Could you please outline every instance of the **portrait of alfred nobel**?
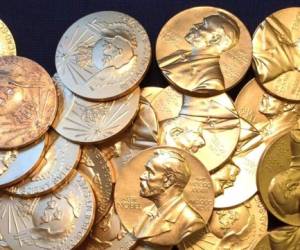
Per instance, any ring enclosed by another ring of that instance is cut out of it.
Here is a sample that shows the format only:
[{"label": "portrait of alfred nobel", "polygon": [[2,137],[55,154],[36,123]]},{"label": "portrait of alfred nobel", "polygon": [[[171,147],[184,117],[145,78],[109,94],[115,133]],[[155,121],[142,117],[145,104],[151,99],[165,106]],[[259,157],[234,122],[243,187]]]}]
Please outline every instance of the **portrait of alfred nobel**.
[{"label": "portrait of alfred nobel", "polygon": [[177,152],[167,149],[157,149],[145,165],[145,171],[140,177],[140,196],[150,200],[155,204],[145,207],[143,216],[133,230],[135,237],[149,243],[163,245],[174,245],[178,243],[184,238],[192,233],[205,227],[205,223],[201,216],[188,205],[183,196],[183,192],[190,179],[191,173],[190,167],[184,158]]},{"label": "portrait of alfred nobel", "polygon": [[219,62],[221,54],[235,46],[239,40],[240,32],[238,25],[233,19],[224,13],[219,12],[218,14],[214,14],[203,18],[202,22],[194,24],[186,34],[184,38],[187,43],[191,46],[191,50],[178,50],[171,54],[163,58],[158,61],[160,67],[166,76],[172,81],[181,86],[191,91],[197,92],[212,91],[222,91],[224,88],[224,81]]}]

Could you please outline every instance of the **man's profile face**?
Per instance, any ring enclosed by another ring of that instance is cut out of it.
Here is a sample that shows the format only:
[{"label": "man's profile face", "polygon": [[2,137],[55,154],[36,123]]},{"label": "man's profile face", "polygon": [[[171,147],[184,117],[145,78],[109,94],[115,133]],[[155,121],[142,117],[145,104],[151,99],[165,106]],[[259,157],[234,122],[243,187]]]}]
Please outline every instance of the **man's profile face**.
[{"label": "man's profile face", "polygon": [[145,198],[153,197],[158,195],[164,192],[164,188],[163,187],[165,175],[164,174],[163,167],[160,165],[163,163],[159,162],[159,161],[158,157],[154,157],[147,162],[145,166],[145,170],[143,174],[140,177],[140,195]]},{"label": "man's profile face", "polygon": [[178,147],[186,150],[192,153],[197,153],[199,149],[205,145],[205,141],[202,135],[202,132],[200,127],[199,126],[199,122],[189,122],[188,118],[184,124],[184,119],[179,119],[177,122],[166,125],[165,130],[166,128],[166,134],[165,139],[167,144],[170,145]]},{"label": "man's profile face", "polygon": [[259,107],[259,112],[260,112],[265,115],[270,116],[274,116],[279,114],[283,112],[284,107],[284,103],[281,101],[267,94],[263,94]]}]

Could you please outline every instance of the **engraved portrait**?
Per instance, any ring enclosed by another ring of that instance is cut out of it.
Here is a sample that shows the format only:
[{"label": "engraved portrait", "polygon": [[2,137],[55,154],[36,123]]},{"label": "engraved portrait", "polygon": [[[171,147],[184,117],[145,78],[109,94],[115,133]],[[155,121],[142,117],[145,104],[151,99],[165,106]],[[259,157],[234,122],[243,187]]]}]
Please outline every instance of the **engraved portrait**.
[{"label": "engraved portrait", "polygon": [[[109,23],[102,22],[99,20],[95,19],[87,24],[87,30],[91,33],[95,40],[91,43],[87,43],[87,41],[83,41],[82,44],[79,44],[75,56],[76,60],[80,67],[88,71],[93,68],[98,72],[91,77],[105,81],[106,84],[114,84],[111,80],[115,79],[131,69],[136,62],[136,57],[135,50],[137,46],[136,38],[133,32],[131,31],[126,23],[119,22]],[[92,79],[86,79],[88,84]]]},{"label": "engraved portrait", "polygon": [[239,40],[240,30],[236,21],[226,14],[221,12],[204,17],[199,23],[193,24],[186,32],[184,40],[190,46],[190,50],[178,50],[171,54],[159,60],[158,63],[165,75],[174,82],[181,86],[181,85],[191,91],[200,92],[207,90],[208,91],[220,91],[224,90],[224,79],[219,62],[221,55],[235,46]]},{"label": "engraved portrait", "polygon": [[291,159],[290,168],[280,172],[273,177],[269,185],[268,192],[268,196],[271,204],[274,209],[278,213],[283,216],[288,215],[294,215],[300,213],[300,138],[296,131],[291,131]]},{"label": "engraved portrait", "polygon": [[[213,148],[214,153],[219,154],[220,160],[224,161],[224,156],[231,150],[231,146],[223,148],[225,137],[230,136],[232,145],[232,150],[236,145],[240,128],[240,122],[238,117],[234,110],[230,108],[227,97],[221,95],[217,98],[197,98],[184,95],[181,109],[177,117],[162,121],[160,125],[160,143],[163,145],[167,145],[185,149],[199,158],[201,154]],[[206,164],[207,161],[204,159],[203,164],[210,170],[213,168],[210,163]],[[214,165],[219,164],[216,161]],[[204,156],[202,155],[201,162]]]},{"label": "engraved portrait", "polygon": [[144,208],[142,219],[133,227],[133,233],[137,238],[149,243],[164,245],[173,245],[178,243],[184,238],[194,232],[205,228],[205,223],[202,217],[192,208],[186,203],[183,192],[191,177],[191,170],[184,157],[180,154],[170,149],[156,149],[145,165],[145,171],[140,177],[140,196],[153,202],[154,204]]},{"label": "engraved portrait", "polygon": [[299,58],[300,54],[300,37],[293,37],[292,31],[278,18],[274,15],[270,15],[272,16],[267,17],[263,23],[261,23],[256,32],[255,36],[257,40],[253,51],[253,55],[254,65],[256,69],[258,80],[262,83],[266,83],[275,79],[285,73],[292,71],[299,72],[300,68],[300,62]]},{"label": "engraved portrait", "polygon": [[257,123],[256,127],[258,128],[266,140],[270,136],[275,137],[273,136],[278,135],[283,132],[288,130],[296,124],[299,117],[299,105],[282,101],[268,94],[264,93],[261,98],[259,105],[259,112],[267,117],[268,121],[264,122]]}]

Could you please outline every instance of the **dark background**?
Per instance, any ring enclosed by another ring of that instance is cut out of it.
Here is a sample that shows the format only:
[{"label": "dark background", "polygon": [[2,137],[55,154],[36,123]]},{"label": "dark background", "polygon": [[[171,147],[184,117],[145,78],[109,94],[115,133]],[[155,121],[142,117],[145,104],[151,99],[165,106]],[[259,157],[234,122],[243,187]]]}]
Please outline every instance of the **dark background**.
[{"label": "dark background", "polygon": [[[2,0],[0,7],[0,18],[4,21],[11,31],[15,39],[17,50],[17,54],[34,60],[40,64],[52,75],[56,72],[54,62],[56,47],[60,38],[68,27],[78,19],[88,14],[99,11],[112,10],[123,12],[128,14],[137,19],[144,27],[149,35],[152,46],[153,53],[158,33],[166,21],[179,12],[185,9],[195,6],[203,6],[208,5],[222,8],[231,12],[241,19],[248,28],[251,35],[259,23],[267,16],[278,9],[300,5],[300,0],[200,0],[196,1],[190,0],[112,0],[108,1],[104,0],[24,0]],[[157,66],[154,52],[153,54],[152,63],[148,72],[141,85],[142,87],[147,86],[154,85],[163,87],[168,85]],[[243,85],[253,77],[252,69],[249,70],[245,77],[236,87],[228,92],[234,99]],[[282,224],[270,215],[270,229]]]}]

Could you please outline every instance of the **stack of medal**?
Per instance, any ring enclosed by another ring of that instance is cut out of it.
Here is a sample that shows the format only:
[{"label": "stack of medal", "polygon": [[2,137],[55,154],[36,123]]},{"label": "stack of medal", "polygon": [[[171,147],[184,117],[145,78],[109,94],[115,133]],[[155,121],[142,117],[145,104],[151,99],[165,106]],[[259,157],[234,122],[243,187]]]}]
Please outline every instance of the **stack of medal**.
[{"label": "stack of medal", "polygon": [[[300,89],[297,79],[300,67],[300,30],[299,7],[281,10],[268,17],[258,28],[253,37],[253,64],[257,79],[249,82],[241,91],[234,104],[226,92],[243,78],[252,61],[252,48],[251,37],[244,24],[231,13],[215,7],[196,7],[182,12],[171,18],[163,27],[158,37],[156,51],[158,65],[171,86],[165,88],[147,87],[140,91],[138,87],[150,63],[151,52],[149,39],[143,27],[133,18],[121,13],[108,11],[91,14],[75,22],[65,33],[59,43],[56,54],[56,73],[52,80],[42,67],[28,59],[15,56],[15,49],[13,39],[5,25],[1,23],[6,51],[1,51],[0,66],[0,110],[1,114],[0,161],[0,249],[77,249],[167,250],[176,245],[181,249],[299,249],[300,227],[300,134],[297,126]],[[267,208],[276,218],[289,225],[267,233],[268,221]]]}]

